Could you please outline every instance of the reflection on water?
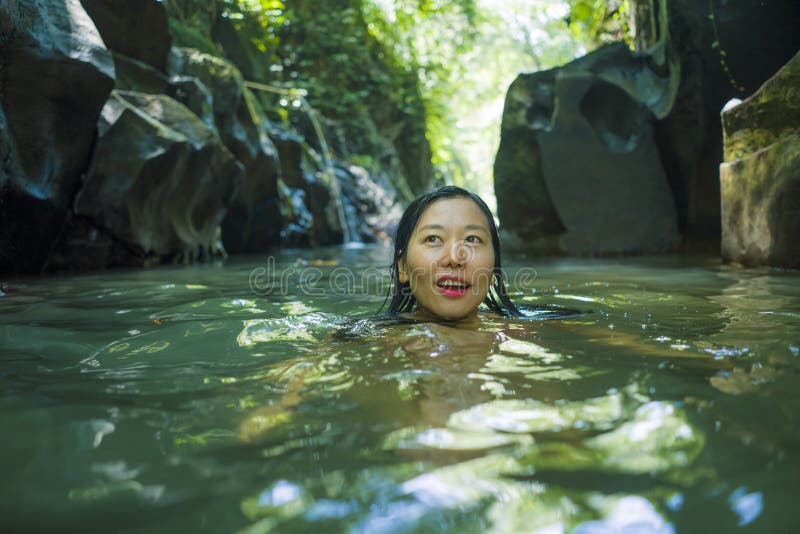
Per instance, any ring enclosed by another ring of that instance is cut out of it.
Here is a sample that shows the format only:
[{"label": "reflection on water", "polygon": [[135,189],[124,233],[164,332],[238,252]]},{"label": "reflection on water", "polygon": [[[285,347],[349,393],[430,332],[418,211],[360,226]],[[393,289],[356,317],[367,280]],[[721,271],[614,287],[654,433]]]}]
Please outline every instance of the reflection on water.
[{"label": "reflection on water", "polygon": [[[267,262],[282,286],[251,288],[252,275],[266,263],[260,258],[233,260],[227,264],[5,282],[0,297],[2,468],[0,512],[10,530],[92,529],[141,531],[342,532],[694,532],[702,529],[788,531],[800,523],[799,450],[800,276],[791,272],[738,269],[680,259],[527,262],[512,257],[508,272],[535,267],[538,276],[510,289],[516,302],[545,310],[529,321],[489,318],[469,329],[443,324],[363,320],[384,302],[380,271],[390,258],[387,249],[368,249],[286,253]],[[346,294],[325,289],[341,280],[344,266],[353,269]],[[315,268],[311,279],[299,267]]]}]

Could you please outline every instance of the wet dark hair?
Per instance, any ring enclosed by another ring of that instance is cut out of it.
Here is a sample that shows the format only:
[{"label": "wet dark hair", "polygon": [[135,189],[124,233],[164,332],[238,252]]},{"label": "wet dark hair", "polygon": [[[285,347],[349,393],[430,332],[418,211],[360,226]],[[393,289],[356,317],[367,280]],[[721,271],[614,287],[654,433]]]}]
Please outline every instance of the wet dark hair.
[{"label": "wet dark hair", "polygon": [[392,281],[386,300],[380,309],[384,309],[388,300],[388,307],[385,313],[395,315],[412,311],[417,303],[411,291],[410,284],[401,282],[399,278],[398,260],[405,259],[411,236],[419,220],[427,208],[434,202],[441,199],[460,198],[470,198],[481,210],[486,217],[489,226],[495,259],[492,280],[487,296],[483,304],[491,311],[508,317],[523,317],[524,315],[511,301],[507,294],[501,262],[500,242],[498,230],[490,210],[483,200],[477,195],[466,190],[455,186],[445,186],[425,193],[415,199],[404,212],[395,235],[393,260],[390,270]]}]

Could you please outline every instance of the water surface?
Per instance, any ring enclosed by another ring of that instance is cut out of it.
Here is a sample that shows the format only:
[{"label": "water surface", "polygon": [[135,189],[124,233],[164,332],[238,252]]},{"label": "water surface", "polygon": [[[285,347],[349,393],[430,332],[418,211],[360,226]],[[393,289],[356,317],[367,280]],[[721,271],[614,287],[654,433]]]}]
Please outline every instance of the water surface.
[{"label": "water surface", "polygon": [[486,319],[478,330],[453,329],[449,325],[352,323],[374,312],[383,301],[389,251],[383,248],[286,251],[275,257],[235,258],[224,264],[110,272],[105,274],[5,281],[0,292],[0,423],[2,434],[0,509],[4,530],[284,532],[593,532],[790,531],[800,525],[800,378],[800,277],[797,272],[732,268],[704,259],[539,260],[511,257],[507,267],[514,301],[532,306],[553,305],[586,312],[569,318],[530,321]]}]

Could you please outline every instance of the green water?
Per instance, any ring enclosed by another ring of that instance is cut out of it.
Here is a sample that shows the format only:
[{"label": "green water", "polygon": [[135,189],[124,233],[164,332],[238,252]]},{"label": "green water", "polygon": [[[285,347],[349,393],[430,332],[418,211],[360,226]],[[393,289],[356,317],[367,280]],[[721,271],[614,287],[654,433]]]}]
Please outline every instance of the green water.
[{"label": "green water", "polygon": [[658,259],[529,261],[512,257],[507,267],[516,303],[548,304],[590,312],[573,318],[538,321],[487,320],[475,331],[434,324],[348,326],[351,335],[340,335],[349,318],[365,317],[382,303],[389,251],[382,248],[283,253],[276,258],[234,259],[223,265],[161,268],[39,280],[5,280],[0,297],[0,524],[3,531],[226,532],[603,532],[794,531],[800,524],[800,273],[735,269],[707,260]]}]

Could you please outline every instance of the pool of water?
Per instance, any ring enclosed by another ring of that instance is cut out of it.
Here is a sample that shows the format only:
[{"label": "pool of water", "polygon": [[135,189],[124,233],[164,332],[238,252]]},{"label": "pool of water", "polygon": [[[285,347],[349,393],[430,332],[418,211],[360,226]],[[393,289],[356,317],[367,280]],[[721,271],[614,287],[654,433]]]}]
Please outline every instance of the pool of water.
[{"label": "pool of water", "polygon": [[285,251],[275,257],[233,258],[224,264],[112,272],[96,275],[4,281],[0,293],[0,515],[4,531],[237,532],[665,532],[730,531],[787,532],[800,524],[800,273],[774,270],[730,268],[708,259],[534,260],[511,256],[506,267],[516,303],[557,306],[585,312],[571,317],[542,320],[486,319],[478,329],[458,329],[439,324],[356,323],[379,308],[386,287],[389,250],[380,248]]}]

